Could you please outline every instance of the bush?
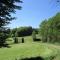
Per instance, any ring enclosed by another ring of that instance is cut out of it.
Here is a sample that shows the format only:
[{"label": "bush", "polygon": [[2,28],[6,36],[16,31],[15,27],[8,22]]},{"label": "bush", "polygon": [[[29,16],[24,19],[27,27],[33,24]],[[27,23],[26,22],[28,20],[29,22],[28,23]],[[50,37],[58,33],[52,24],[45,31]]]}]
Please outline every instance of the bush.
[{"label": "bush", "polygon": [[37,40],[36,39],[36,32],[34,31],[33,30],[32,35],[33,41]]},{"label": "bush", "polygon": [[18,43],[18,38],[16,37],[14,37],[14,43]]},{"label": "bush", "polygon": [[9,29],[5,30],[4,28],[3,32],[1,29],[0,34],[0,46],[3,46],[5,44],[6,40],[9,36]]},{"label": "bush", "polygon": [[22,28],[18,28],[17,31],[18,37],[28,36],[32,34],[32,27],[20,27]]},{"label": "bush", "polygon": [[[27,36],[31,35],[33,30],[32,27],[19,27],[21,28],[17,28],[13,29],[11,33],[12,37],[14,37],[16,35],[19,37]],[[17,34],[15,34],[15,33],[16,33]]]}]

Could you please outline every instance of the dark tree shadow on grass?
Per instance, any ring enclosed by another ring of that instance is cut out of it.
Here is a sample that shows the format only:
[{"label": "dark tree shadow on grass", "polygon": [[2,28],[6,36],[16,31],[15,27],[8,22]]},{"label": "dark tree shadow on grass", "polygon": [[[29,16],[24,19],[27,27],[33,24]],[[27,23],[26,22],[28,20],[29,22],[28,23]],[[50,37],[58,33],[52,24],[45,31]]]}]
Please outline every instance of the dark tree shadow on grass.
[{"label": "dark tree shadow on grass", "polygon": [[45,60],[41,57],[32,57],[30,58],[26,58],[20,60]]},{"label": "dark tree shadow on grass", "polygon": [[38,42],[42,40],[40,39],[33,39],[33,41],[34,41]]},{"label": "dark tree shadow on grass", "polygon": [[5,47],[10,48],[12,47],[8,44],[0,44],[0,48]]},{"label": "dark tree shadow on grass", "polygon": [[16,59],[14,60],[55,60],[53,59],[57,56],[51,56],[50,58],[46,58],[46,59],[42,57],[38,56],[39,57],[34,57],[28,58]]}]

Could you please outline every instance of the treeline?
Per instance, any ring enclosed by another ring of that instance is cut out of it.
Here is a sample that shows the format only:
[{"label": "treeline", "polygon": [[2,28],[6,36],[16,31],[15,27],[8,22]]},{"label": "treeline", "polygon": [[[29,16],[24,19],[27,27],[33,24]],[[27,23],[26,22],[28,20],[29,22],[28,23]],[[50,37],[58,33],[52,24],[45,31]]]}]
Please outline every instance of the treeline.
[{"label": "treeline", "polygon": [[57,13],[56,15],[51,18],[47,19],[49,20],[44,20],[40,25],[39,33],[43,42],[60,42],[60,13]]},{"label": "treeline", "polygon": [[37,28],[33,28],[30,26],[26,27],[23,27],[15,28],[11,30],[11,36],[14,37],[15,36],[20,37],[32,35],[32,32],[35,31],[37,35],[38,31],[38,29]]},{"label": "treeline", "polygon": [[36,40],[36,34],[40,34],[40,39],[41,37],[40,41],[41,40],[44,42],[53,42],[51,43],[56,42],[60,42],[60,13],[57,13],[56,15],[51,18],[50,17],[47,21],[46,19],[43,21],[42,22],[39,27],[40,28],[32,28],[31,26],[25,27],[21,27],[12,29],[0,27],[0,46],[4,44],[5,43],[7,38],[11,37],[15,39],[15,42],[19,40],[16,38],[21,37],[28,36],[32,35],[33,40]]}]

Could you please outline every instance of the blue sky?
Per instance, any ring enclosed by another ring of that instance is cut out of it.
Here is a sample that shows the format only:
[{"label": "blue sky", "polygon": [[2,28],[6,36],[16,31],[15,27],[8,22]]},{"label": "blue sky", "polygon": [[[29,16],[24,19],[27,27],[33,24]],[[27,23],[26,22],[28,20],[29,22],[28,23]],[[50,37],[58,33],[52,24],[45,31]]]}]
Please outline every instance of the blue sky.
[{"label": "blue sky", "polygon": [[17,9],[16,14],[13,14],[11,15],[17,17],[17,19],[10,22],[12,23],[8,25],[8,27],[13,28],[24,26],[31,26],[35,28],[39,27],[40,23],[45,19],[47,19],[53,16],[58,12],[60,11],[60,7],[58,6],[56,5],[58,4],[56,4],[50,0],[21,0],[24,2],[21,4],[17,4],[22,6],[22,10],[18,10]]}]

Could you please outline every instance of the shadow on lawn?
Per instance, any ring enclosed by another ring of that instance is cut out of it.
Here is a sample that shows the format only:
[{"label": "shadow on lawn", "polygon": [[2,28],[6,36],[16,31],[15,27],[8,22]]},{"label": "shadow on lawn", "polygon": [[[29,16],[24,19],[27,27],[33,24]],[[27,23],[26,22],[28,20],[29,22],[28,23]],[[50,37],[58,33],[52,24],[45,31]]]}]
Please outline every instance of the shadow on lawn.
[{"label": "shadow on lawn", "polygon": [[45,59],[39,56],[38,57],[34,57],[28,58],[16,59],[14,60],[54,60],[55,56],[50,56],[52,57],[48,58]]},{"label": "shadow on lawn", "polygon": [[41,57],[32,57],[30,58],[26,58],[20,60],[45,60]]},{"label": "shadow on lawn", "polygon": [[0,44],[0,48],[5,47],[10,48],[12,47],[8,45],[10,44]]}]

